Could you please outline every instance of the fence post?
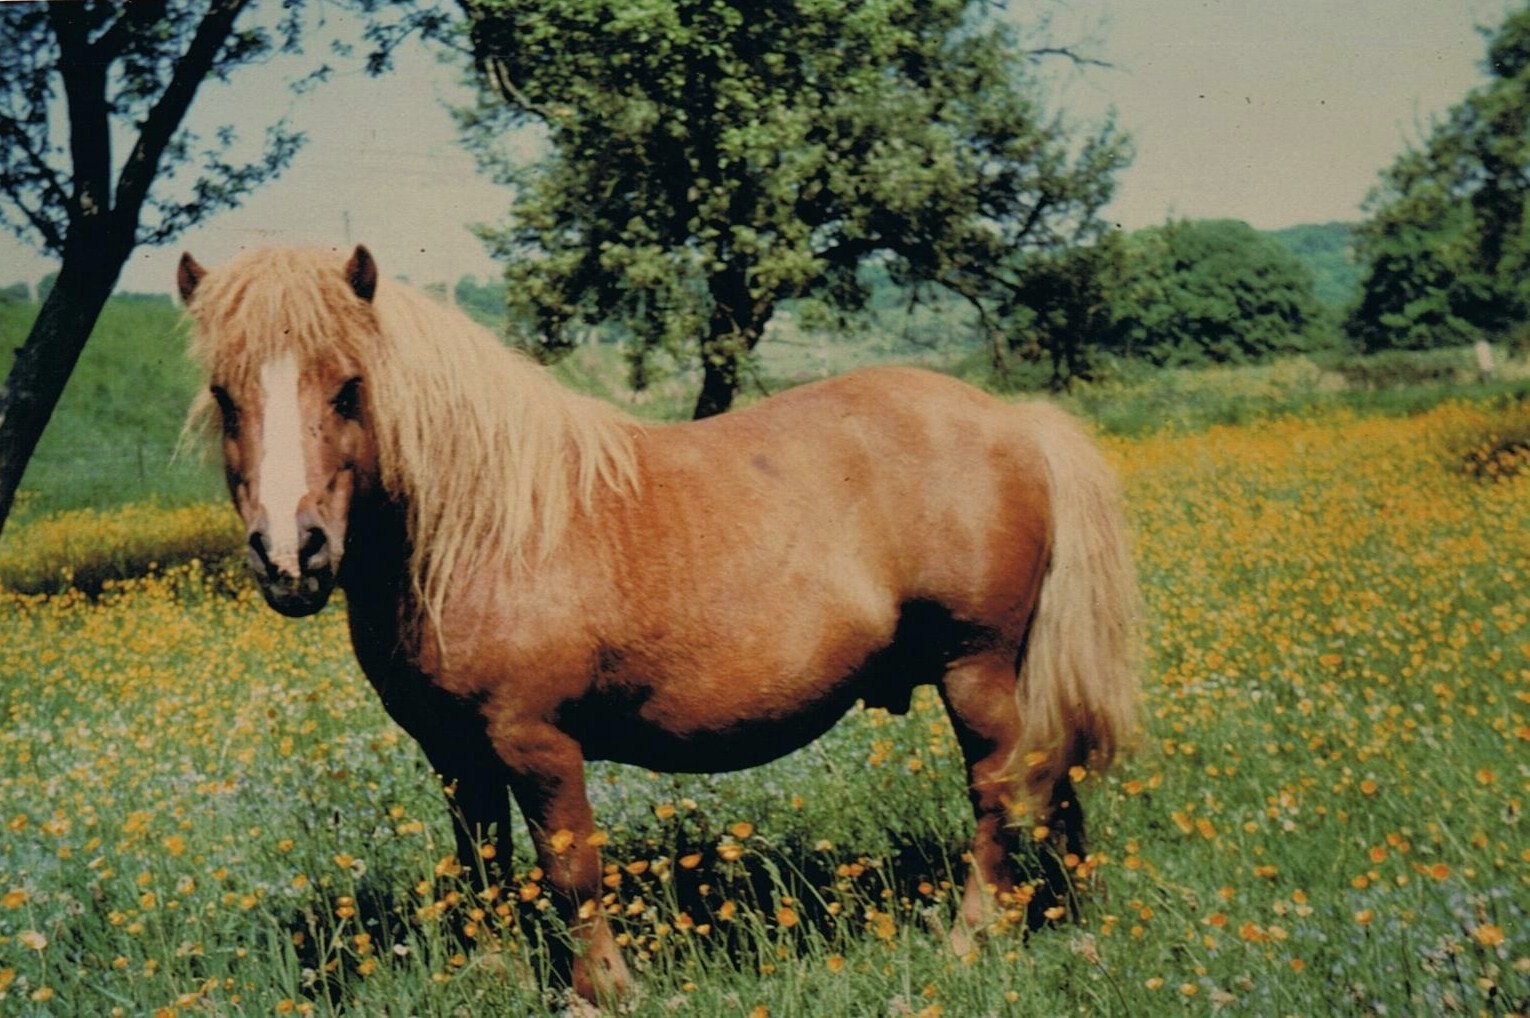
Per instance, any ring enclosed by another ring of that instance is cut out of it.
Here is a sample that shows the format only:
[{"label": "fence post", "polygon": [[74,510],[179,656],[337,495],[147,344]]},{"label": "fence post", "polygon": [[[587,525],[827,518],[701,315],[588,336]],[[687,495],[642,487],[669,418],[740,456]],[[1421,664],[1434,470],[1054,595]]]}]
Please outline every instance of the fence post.
[{"label": "fence post", "polygon": [[1495,375],[1495,366],[1492,348],[1486,340],[1478,339],[1473,348],[1475,357],[1479,382],[1485,382],[1492,380]]}]

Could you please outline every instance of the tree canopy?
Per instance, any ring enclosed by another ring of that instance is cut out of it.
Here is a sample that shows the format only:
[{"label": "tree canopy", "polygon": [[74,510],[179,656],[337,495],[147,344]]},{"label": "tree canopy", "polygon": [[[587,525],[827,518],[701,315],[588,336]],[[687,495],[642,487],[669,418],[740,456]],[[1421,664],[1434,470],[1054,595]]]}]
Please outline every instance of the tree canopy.
[{"label": "tree canopy", "polygon": [[1355,228],[1353,223],[1330,222],[1321,224],[1298,225],[1270,231],[1269,235],[1291,250],[1314,274],[1314,295],[1327,307],[1340,311],[1346,309],[1355,302],[1359,291],[1360,269],[1354,254]]},{"label": "tree canopy", "polygon": [[[225,80],[239,67],[297,43],[297,25],[292,7],[280,25],[236,27],[249,0],[221,0],[215,3],[6,5],[0,13],[8,43],[0,53],[0,89],[6,101],[0,112],[0,221],[20,238],[62,258],[71,232],[94,220],[115,246],[164,243],[195,223],[239,203],[245,194],[288,164],[303,138],[280,121],[267,127],[264,149],[248,162],[230,163],[225,155],[239,134],[233,125],[222,126],[208,139],[186,132],[182,120],[205,79]],[[153,184],[189,163],[201,171],[174,191]],[[132,142],[125,159],[113,160],[113,141],[126,138]]]},{"label": "tree canopy", "polygon": [[1096,242],[1033,260],[1028,266],[1009,334],[1010,347],[1030,358],[1049,360],[1053,388],[1097,374],[1109,356],[1161,366],[1257,362],[1279,354],[1302,351],[1324,341],[1330,316],[1315,296],[1313,272],[1285,244],[1239,220],[1182,220],[1122,235],[1109,233]]},{"label": "tree canopy", "polygon": [[1135,233],[1129,238],[1115,319],[1106,346],[1118,353],[1160,365],[1195,363],[1250,363],[1275,354],[1305,349],[1310,331],[1322,318],[1311,270],[1278,241],[1237,220],[1175,221]]},{"label": "tree canopy", "polygon": [[1013,305],[1006,318],[1008,347],[1028,361],[1046,362],[1050,367],[1049,385],[1056,391],[1065,388],[1075,379],[1089,379],[1096,374],[1123,310],[1120,295],[1126,271],[1126,243],[1120,233],[1108,233],[1092,244],[1075,246],[1035,257],[1028,264],[1020,286],[1012,293]]},{"label": "tree canopy", "polygon": [[1434,125],[1423,145],[1406,150],[1385,173],[1365,204],[1369,218],[1359,229],[1356,248],[1365,267],[1360,296],[1346,323],[1347,330],[1365,350],[1433,347],[1521,330],[1530,315],[1530,236],[1525,219],[1527,187],[1530,183],[1530,11],[1529,7],[1510,15],[1489,40],[1485,67],[1491,81],[1470,93]]},{"label": "tree canopy", "polygon": [[[1028,258],[1095,238],[1103,231],[1097,213],[1111,197],[1114,173],[1128,161],[1128,144],[1110,123],[1082,135],[1044,109],[1032,65],[1042,54],[992,19],[989,5],[963,0],[861,4],[743,0],[464,0],[486,100],[462,122],[479,151],[518,191],[507,227],[485,234],[507,264],[513,315],[544,355],[567,349],[579,328],[601,323],[627,331],[636,382],[656,352],[701,361],[704,377],[697,416],[726,410],[739,384],[740,370],[781,300],[807,299],[844,312],[859,309],[868,295],[859,269],[875,256],[899,284],[944,287],[974,303],[997,338],[1000,319],[1015,308]],[[531,166],[513,166],[492,157],[505,128],[529,123],[545,128],[550,154]]]}]

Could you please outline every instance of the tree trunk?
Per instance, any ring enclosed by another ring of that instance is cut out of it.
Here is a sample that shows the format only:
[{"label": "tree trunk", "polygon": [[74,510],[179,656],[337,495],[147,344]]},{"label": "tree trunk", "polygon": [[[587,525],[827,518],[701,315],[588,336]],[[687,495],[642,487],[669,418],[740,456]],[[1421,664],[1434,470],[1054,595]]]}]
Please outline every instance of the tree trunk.
[{"label": "tree trunk", "polygon": [[726,412],[730,408],[739,388],[741,362],[756,347],[773,312],[773,304],[767,300],[756,300],[749,293],[746,266],[736,263],[708,281],[713,303],[708,337],[701,344],[703,383],[693,413],[694,421]]},{"label": "tree trunk", "polygon": [[78,247],[66,254],[55,285],[45,301],[0,391],[0,533],[9,517],[22,476],[106,301],[115,285],[125,259],[98,247],[81,254]]},{"label": "tree trunk", "polygon": [[703,345],[703,383],[693,413],[692,420],[698,420],[726,412],[730,408],[738,388],[738,355],[730,342],[718,343],[708,342]]}]

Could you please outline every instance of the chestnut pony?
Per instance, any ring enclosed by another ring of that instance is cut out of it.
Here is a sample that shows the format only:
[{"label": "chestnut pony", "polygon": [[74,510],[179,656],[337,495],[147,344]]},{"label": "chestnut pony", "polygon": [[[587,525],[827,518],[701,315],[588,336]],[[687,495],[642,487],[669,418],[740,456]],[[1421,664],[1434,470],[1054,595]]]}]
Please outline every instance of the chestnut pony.
[{"label": "chestnut pony", "polygon": [[[508,830],[511,795],[529,824],[541,866],[574,935],[574,988],[590,999],[623,993],[630,977],[597,903],[603,888],[583,763],[604,758],[661,770],[707,772],[743,768],[781,756],[821,735],[856,702],[903,712],[916,684],[937,685],[966,759],[977,833],[954,941],[964,950],[1002,902],[1030,904],[1014,854],[1036,835],[1082,857],[1083,819],[1070,778],[1076,765],[1105,763],[1134,727],[1138,696],[1132,658],[1136,587],[1112,473],[1080,428],[1058,409],[1007,404],[942,375],[882,367],[799,387],[719,418],[673,425],[641,424],[609,406],[571,392],[456,311],[380,274],[370,253],[360,246],[349,256],[286,249],[254,252],[209,272],[184,255],[177,280],[193,322],[192,352],[212,383],[194,413],[220,418],[228,488],[248,530],[250,562],[269,605],[290,617],[318,612],[335,586],[343,588],[355,656],[392,717],[417,740],[451,792],[460,859],[473,867]],[[1060,894],[1067,875],[1055,861],[1043,874]]]}]

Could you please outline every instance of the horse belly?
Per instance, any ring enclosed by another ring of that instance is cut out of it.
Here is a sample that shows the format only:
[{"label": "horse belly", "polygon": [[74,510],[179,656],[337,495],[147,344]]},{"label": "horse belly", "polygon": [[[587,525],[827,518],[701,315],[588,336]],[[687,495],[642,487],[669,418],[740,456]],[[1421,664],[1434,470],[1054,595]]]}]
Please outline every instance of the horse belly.
[{"label": "horse belly", "polygon": [[938,682],[950,663],[997,638],[992,629],[957,618],[944,605],[916,600],[889,607],[886,617],[857,626],[817,624],[794,634],[785,626],[773,647],[719,648],[708,655],[692,647],[683,661],[625,660],[622,677],[601,683],[563,713],[561,725],[583,743],[587,755],[667,771],[701,772],[738,769],[770,761],[802,747],[827,731],[857,702],[899,713],[908,711],[915,686]]},{"label": "horse belly", "polygon": [[579,740],[587,759],[612,761],[667,772],[708,773],[743,769],[775,760],[812,742],[835,724],[854,703],[854,697],[842,694],[812,703],[789,715],[733,718],[715,725],[675,724],[670,719],[658,720],[597,695],[566,712],[559,726]]}]

